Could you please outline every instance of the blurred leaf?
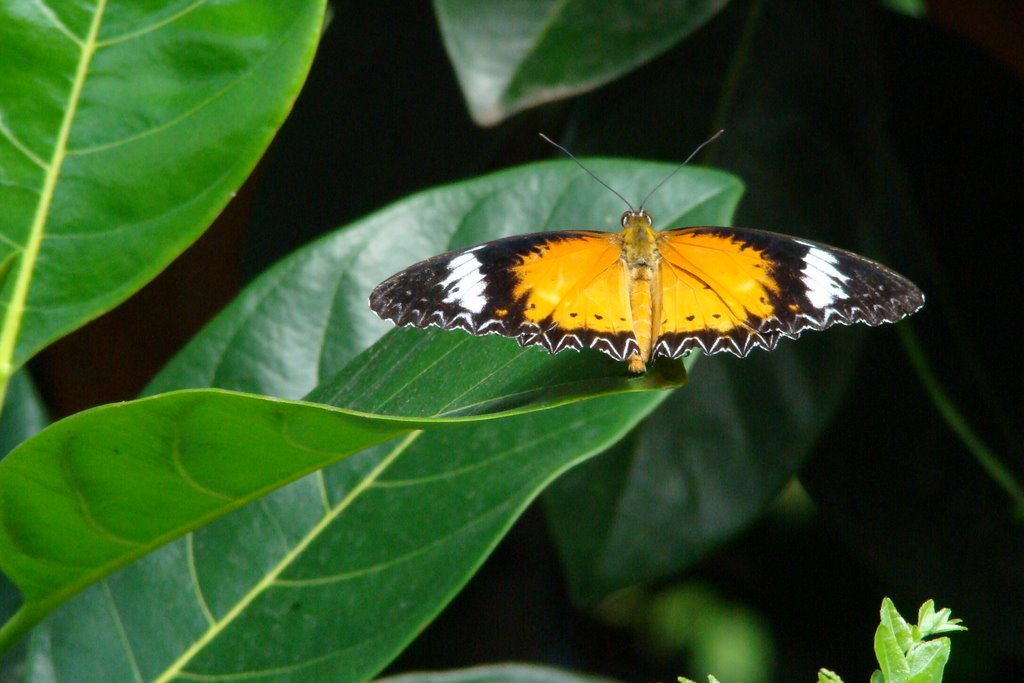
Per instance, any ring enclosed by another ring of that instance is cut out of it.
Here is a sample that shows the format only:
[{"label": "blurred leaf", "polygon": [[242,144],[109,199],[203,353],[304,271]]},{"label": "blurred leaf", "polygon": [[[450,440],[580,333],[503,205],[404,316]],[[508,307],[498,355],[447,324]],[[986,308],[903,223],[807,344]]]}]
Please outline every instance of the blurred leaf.
[{"label": "blurred leaf", "polygon": [[[1018,491],[1024,480],[1024,454],[1020,408],[1024,403],[1024,359],[1018,351],[1019,336],[991,334],[989,322],[1004,313],[1004,303],[990,293],[1019,288],[1020,233],[990,230],[1006,216],[1024,213],[1024,195],[1008,184],[992,181],[993,168],[1004,178],[1024,177],[1024,139],[1012,130],[1016,121],[1024,120],[1024,85],[1019,78],[953,32],[938,30],[933,22],[913,22],[879,11],[882,31],[892,137],[901,158],[879,157],[879,162],[904,175],[915,206],[906,226],[911,229],[914,277],[929,296],[926,309],[910,323],[944,394],[953,400],[958,416],[1016,478]],[[833,536],[851,551],[858,564],[887,585],[898,601],[918,602],[931,593],[956,606],[971,626],[973,658],[953,657],[957,680],[1004,680],[998,667],[1009,658],[1011,671],[1017,671],[1024,648],[1024,621],[1006,619],[1006,604],[1024,604],[1024,542],[1011,500],[981,467],[951,422],[942,419],[909,362],[878,364],[890,343],[885,334],[872,334],[852,393],[844,409],[844,419],[833,424],[823,440],[828,445],[801,471],[801,478]],[[1000,102],[964,118],[963,102]],[[945,149],[935,147],[935,130],[958,143]],[[979,145],[991,151],[984,167],[974,163]],[[961,234],[986,234],[985,240],[958,240]],[[893,243],[908,232],[902,228],[891,233]]]},{"label": "blurred leaf", "polygon": [[29,373],[22,369],[13,376],[9,385],[5,408],[0,416],[0,461],[4,458],[13,448],[42,429],[49,421],[46,408]]},{"label": "blurred leaf", "polygon": [[[28,371],[24,368],[15,373],[9,385],[5,409],[0,416],[0,462],[16,446],[43,428],[48,422],[47,411]],[[24,646],[20,646],[0,658],[0,683],[20,683],[23,679]],[[21,595],[16,586],[4,575],[0,572],[0,620],[3,616],[14,614],[23,602]]]},{"label": "blurred leaf", "polygon": [[[626,440],[601,457],[581,465],[554,484],[545,502],[576,600],[589,605],[620,587],[665,576],[693,563],[756,517],[793,475],[821,428],[821,420],[828,416],[841,385],[828,386],[828,378],[813,377],[813,368],[839,367],[827,344],[807,338],[797,350],[787,343],[769,355],[761,354],[745,359],[699,359],[690,376],[690,390],[674,394]],[[769,400],[751,387],[786,386],[786,392]]]},{"label": "blurred leaf", "polygon": [[687,582],[644,594],[631,615],[632,627],[638,638],[640,647],[651,652],[663,665],[679,659],[681,652],[689,654],[689,666],[700,671],[714,671],[725,680],[749,683],[764,683],[771,680],[775,646],[770,628],[758,614],[748,606],[721,595],[715,589],[696,581]]},{"label": "blurred leaf", "polygon": [[551,668],[519,664],[502,664],[498,665],[482,666],[452,671],[425,673],[413,673],[378,679],[378,683],[611,683],[610,679],[582,675]]},{"label": "blurred leaf", "polygon": [[515,3],[481,3],[470,0],[434,0],[434,7],[448,54],[453,64],[472,117],[481,125],[493,125],[523,109],[591,90],[651,60],[706,22],[726,4],[726,0],[695,0],[684,3],[662,1],[597,3],[574,0],[520,0]]},{"label": "blurred leaf", "polygon": [[913,18],[921,18],[927,15],[927,8],[923,0],[880,0],[881,4],[892,11],[907,15]]},{"label": "blurred leaf", "polygon": [[[645,154],[685,157],[706,130],[725,129],[727,134],[706,149],[708,157],[743,176],[750,189],[734,223],[812,238],[878,256],[878,234],[895,235],[903,229],[904,209],[891,177],[872,158],[885,154],[876,82],[864,65],[873,63],[863,10],[853,5],[832,6],[806,1],[786,3],[735,2],[714,22],[664,58],[664,63],[584,99],[569,121],[573,149],[633,150]],[[865,330],[840,328],[784,342],[773,353],[755,353],[743,360],[721,357],[702,359],[695,366],[688,391],[676,394],[611,455],[592,460],[557,482],[545,500],[575,600],[590,604],[617,588],[670,575],[691,565],[752,522],[795,474],[832,418],[849,385]],[[903,363],[899,347],[891,338],[872,363]],[[626,110],[614,104],[639,91],[656,106]],[[835,117],[836,109],[855,111],[855,116]],[[900,270],[900,260],[883,259]]]},{"label": "blurred leaf", "polygon": [[[613,443],[655,407],[665,395],[651,392],[595,399],[539,413],[414,435],[399,443],[371,449],[272,494],[156,552],[77,597],[38,628],[32,641],[31,681],[55,672],[57,681],[88,680],[103,671],[139,666],[145,677],[232,674],[288,668],[278,680],[364,679],[380,670],[457,592],[531,499],[564,469]],[[448,411],[453,397],[477,408],[498,405],[472,388],[497,367],[522,372],[526,382],[558,384],[564,368],[592,379],[612,370],[598,353],[562,354],[553,359],[508,340],[414,330],[397,331],[358,356],[391,326],[374,319],[365,300],[374,284],[409,263],[441,251],[520,230],[578,226],[615,228],[621,210],[613,197],[569,162],[533,165],[417,195],[298,251],[256,281],[193,341],[151,386],[152,392],[206,384],[295,397],[322,385],[312,395],[356,403],[382,379],[382,397],[403,382],[392,353],[401,355],[400,371],[431,364],[441,350],[465,349],[465,371],[437,365],[438,378],[410,395],[416,402],[360,403],[407,412],[425,404]],[[734,207],[742,187],[733,177],[704,169],[687,169],[671,180],[662,198],[663,218],[698,221]],[[639,195],[671,169],[665,165],[596,160],[592,167],[625,192]],[[292,634],[269,648],[266,635],[279,629]],[[546,378],[535,374],[533,360],[550,370]]]},{"label": "blurred leaf", "polygon": [[0,259],[7,269],[2,290],[5,313],[0,334],[0,381],[47,344],[121,302],[162,269],[206,228],[252,169],[291,106],[310,62],[320,29],[323,1],[240,0],[216,3],[141,3],[116,0],[89,5],[61,3],[53,9],[40,2],[8,0],[0,4],[0,157]]}]

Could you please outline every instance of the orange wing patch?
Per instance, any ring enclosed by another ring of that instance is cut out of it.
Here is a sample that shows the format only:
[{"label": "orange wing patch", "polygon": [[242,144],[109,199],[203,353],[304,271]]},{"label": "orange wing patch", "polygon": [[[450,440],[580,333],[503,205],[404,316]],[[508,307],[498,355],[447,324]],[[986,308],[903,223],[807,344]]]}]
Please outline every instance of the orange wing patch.
[{"label": "orange wing patch", "polygon": [[699,347],[710,354],[727,348],[742,355],[753,345],[773,345],[761,335],[762,322],[772,316],[774,308],[771,302],[778,290],[778,285],[769,274],[771,267],[763,252],[724,237],[693,230],[684,229],[659,234],[658,247],[662,259],[660,270],[661,315],[654,355],[677,357],[690,348]]},{"label": "orange wing patch", "polygon": [[627,358],[638,346],[633,334],[628,292],[628,275],[620,258],[621,250],[613,233],[590,231],[561,231],[510,237],[438,256],[417,264],[389,278],[375,289],[370,298],[370,307],[382,317],[403,326],[461,328],[474,334],[498,334],[516,339],[522,346],[541,345],[553,354],[563,349],[595,348],[619,360]]},{"label": "orange wing patch", "polygon": [[535,328],[538,334],[560,337],[551,350],[556,351],[567,346],[597,348],[619,359],[626,357],[632,346],[633,327],[630,307],[628,274],[620,257],[621,249],[614,241],[615,235],[606,232],[579,233],[571,239],[546,242],[522,258],[522,262],[510,270],[516,283],[513,293],[514,300],[521,305],[524,328]]}]

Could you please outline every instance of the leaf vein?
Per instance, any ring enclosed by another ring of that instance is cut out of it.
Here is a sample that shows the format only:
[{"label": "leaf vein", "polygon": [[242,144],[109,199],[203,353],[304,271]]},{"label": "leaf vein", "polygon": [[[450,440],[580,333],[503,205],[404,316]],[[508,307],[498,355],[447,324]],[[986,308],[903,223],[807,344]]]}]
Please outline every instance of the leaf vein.
[{"label": "leaf vein", "polygon": [[53,10],[42,0],[33,0],[33,2],[42,13],[50,22],[59,31],[80,47],[84,45],[85,41],[70,30]]},{"label": "leaf vein", "polygon": [[207,4],[207,0],[197,0],[197,1],[183,8],[175,14],[135,31],[101,41],[97,42],[97,48],[104,48],[133,40],[164,27],[175,22],[190,13]]},{"label": "leaf vein", "polygon": [[37,155],[10,129],[6,123],[2,112],[0,112],[0,134],[11,143],[14,148],[42,170],[48,170],[48,165]]}]

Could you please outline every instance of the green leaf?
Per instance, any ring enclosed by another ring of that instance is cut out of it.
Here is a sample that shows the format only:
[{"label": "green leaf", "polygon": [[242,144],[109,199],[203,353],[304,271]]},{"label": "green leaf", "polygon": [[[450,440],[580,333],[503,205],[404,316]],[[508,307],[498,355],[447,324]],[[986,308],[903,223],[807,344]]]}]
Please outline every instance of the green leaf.
[{"label": "green leaf", "polygon": [[948,607],[935,611],[933,600],[928,600],[919,608],[918,623],[913,628],[915,641],[935,634],[968,630],[965,626],[960,625],[962,620],[957,618],[951,618],[951,611]]},{"label": "green leaf", "polygon": [[42,429],[49,421],[47,410],[27,370],[21,370],[14,375],[9,385],[5,410],[0,415],[0,461],[15,447]]},{"label": "green leaf", "polygon": [[[295,680],[363,679],[380,670],[460,588],[531,499],[559,472],[617,441],[664,398],[662,393],[647,392],[602,398],[532,414],[451,427],[366,451],[234,512],[130,566],[74,599],[38,628],[32,642],[32,671],[56,671],[60,680],[87,680],[90,674],[137,663],[147,679],[168,680],[179,672],[221,672],[294,667]],[[608,368],[600,353],[560,354],[553,359],[504,339],[409,330],[391,333],[377,346],[357,355],[391,327],[373,319],[365,298],[374,284],[413,261],[450,248],[522,230],[588,226],[615,228],[620,210],[616,200],[569,162],[538,164],[416,195],[299,251],[260,277],[172,362],[150,390],[207,385],[300,397],[321,383],[314,396],[356,398],[342,389],[359,377],[370,400],[403,413],[430,405],[435,412],[513,405],[478,393],[481,358],[489,358],[489,367],[523,372],[519,387],[559,385],[573,367],[591,382]],[[742,186],[730,176],[702,169],[684,169],[658,198],[663,223],[694,222],[736,203]],[[593,167],[624,192],[640,196],[671,169],[669,165],[597,160]],[[373,401],[374,368],[383,388],[402,385],[391,353],[404,353],[398,368],[414,386],[420,370],[438,372],[433,392],[415,391],[416,402]],[[466,375],[434,362],[441,348],[467,353]],[[280,627],[287,615],[297,636],[268,649],[265,635]],[[527,356],[551,369],[548,377],[538,379]],[[553,396],[530,389],[520,399],[549,400]],[[514,388],[492,383],[493,390]]]},{"label": "green leaf", "polygon": [[[0,567],[19,587],[25,599],[24,611],[7,631],[0,631],[0,645],[82,588],[171,540],[305,474],[414,429],[440,425],[439,418],[523,412],[570,402],[589,396],[667,386],[657,376],[632,378],[620,363],[603,362],[598,354],[544,355],[541,363],[511,340],[490,340],[459,354],[469,335],[446,335],[434,344],[431,336],[404,329],[402,336],[415,348],[427,346],[433,353],[419,355],[407,345],[384,339],[376,346],[397,348],[404,363],[385,362],[389,353],[371,349],[350,364],[358,370],[325,388],[319,402],[352,401],[355,391],[362,391],[360,411],[330,411],[323,407],[218,391],[188,390],[95,409],[66,418],[21,446],[0,466],[0,489],[7,492],[0,506]],[[454,353],[463,360],[461,383],[447,382],[452,369],[437,360]],[[393,403],[394,396],[408,392],[416,399]],[[396,419],[395,406],[406,419]]]},{"label": "green leaf", "polygon": [[170,262],[206,228],[252,169],[292,104],[312,58],[321,23],[324,1],[242,0],[213,3],[141,3],[123,0],[48,5],[26,0],[6,0],[0,4],[0,258],[6,272],[1,293],[4,312],[0,334],[0,380],[5,385],[12,372],[44,346],[123,301]]},{"label": "green leaf", "polygon": [[503,664],[476,667],[458,670],[432,673],[413,673],[378,679],[378,683],[611,683],[611,679],[583,675],[551,668],[519,664]]},{"label": "green leaf", "polygon": [[904,653],[900,646],[896,635],[890,627],[883,621],[876,630],[874,641],[874,650],[885,683],[905,683],[909,674],[909,670]]},{"label": "green leaf", "polygon": [[949,639],[945,637],[920,643],[912,649],[907,658],[909,673],[906,683],[938,683],[942,681],[944,668],[949,658],[951,646]]},{"label": "green leaf", "polygon": [[478,338],[467,334],[438,330],[397,329],[352,361],[336,376],[309,394],[307,400],[363,412],[415,418],[423,416],[449,418],[485,413],[494,414],[516,410],[525,405],[559,405],[587,396],[591,397],[627,391],[673,388],[682,384],[687,374],[680,362],[657,362],[642,376],[630,376],[622,364],[602,354],[580,353],[551,355],[538,348],[521,348],[514,340],[493,336]]},{"label": "green leaf", "polygon": [[481,3],[470,0],[434,0],[434,8],[448,52],[473,119],[481,125],[493,125],[523,109],[590,90],[614,79],[651,60],[706,22],[726,4],[726,0],[697,0],[685,3],[591,3],[578,0],[527,0],[512,7],[499,3]]},{"label": "green leaf", "polygon": [[872,678],[872,683],[881,676],[879,683],[941,683],[945,665],[949,657],[951,645],[949,639],[945,637],[927,641],[921,639],[929,634],[942,631],[965,630],[962,626],[957,626],[958,619],[950,619],[949,609],[934,611],[934,601],[928,600],[920,608],[918,614],[919,624],[912,626],[908,625],[889,598],[884,598],[881,610],[881,622],[875,635],[875,652],[881,668]]},{"label": "green leaf", "polygon": [[0,568],[19,588],[25,601],[22,610],[0,633],[0,645],[10,645],[11,639],[62,601],[122,565],[296,477],[423,425],[405,420],[365,416],[296,403],[210,390],[180,392],[123,404],[114,404],[79,413],[55,424],[15,449],[0,465]]},{"label": "green leaf", "polygon": [[[90,680],[91,674],[139,666],[144,680],[167,681],[183,678],[288,670],[290,681],[365,680],[381,669],[464,584],[524,508],[550,480],[577,461],[606,448],[658,404],[661,395],[650,392],[578,403],[551,410],[413,434],[396,444],[366,451],[233,513],[129,567],[67,604],[37,629],[32,642],[32,666],[59,672],[59,680]],[[289,638],[267,638],[280,630]],[[331,434],[322,434],[323,444],[331,444]]]},{"label": "green leaf", "polygon": [[[544,501],[576,601],[591,605],[615,590],[638,582],[667,576],[695,562],[752,521],[795,473],[833,409],[843,384],[825,385],[815,377],[815,369],[832,367],[843,376],[850,362],[830,356],[831,347],[811,338],[744,359],[701,358],[693,365],[693,391],[677,392],[627,439],[604,456],[587,462],[555,483]],[[785,394],[770,397],[749,387],[786,386]]]},{"label": "green leaf", "polygon": [[895,637],[897,644],[903,654],[909,652],[915,641],[911,628],[899,613],[890,598],[884,598],[880,612],[881,616],[881,627],[883,627]]},{"label": "green leaf", "polygon": [[841,677],[837,674],[827,669],[821,668],[818,673],[818,683],[843,683]]},{"label": "green leaf", "polygon": [[[315,242],[269,269],[179,353],[147,389],[147,393],[213,386],[296,399],[304,397],[317,386],[332,381],[353,358],[394,327],[371,313],[366,300],[374,286],[390,275],[419,260],[456,248],[517,233],[562,229],[618,230],[622,203],[568,160],[524,166],[414,195]],[[687,167],[670,179],[651,203],[658,227],[716,223],[733,212],[744,187],[735,176],[708,169]],[[588,166],[627,197],[639,199],[674,169],[671,164],[589,159]],[[462,338],[463,332],[452,332],[434,338]],[[413,331],[409,340],[427,333]],[[544,353],[533,350],[533,357],[542,358]]]},{"label": "green leaf", "polygon": [[913,18],[921,18],[927,15],[927,8],[923,0],[880,0],[881,4],[892,11],[907,15]]},{"label": "green leaf", "polygon": [[[734,2],[711,24],[666,56],[662,68],[645,70],[580,101],[571,114],[568,129],[578,132],[566,142],[573,148],[684,157],[708,130],[725,129],[727,134],[706,149],[705,157],[743,176],[748,194],[733,223],[821,240],[878,257],[877,235],[899,233],[904,227],[892,175],[857,160],[888,154],[877,121],[878,85],[856,65],[871,63],[876,51],[864,42],[863,9],[850,4],[831,12],[818,2]],[[772,353],[755,352],[743,360],[719,356],[699,360],[694,369],[692,391],[680,392],[640,427],[630,447],[588,462],[557,482],[545,501],[576,602],[591,604],[618,588],[675,574],[719,547],[757,518],[803,465],[849,390],[864,335],[885,335],[885,330],[838,328],[781,342]],[[642,93],[650,107],[620,107],[635,93]],[[866,111],[862,117],[834,117],[834,110]],[[897,359],[901,351],[894,341],[886,350]],[[790,67],[798,54],[802,68]]]}]

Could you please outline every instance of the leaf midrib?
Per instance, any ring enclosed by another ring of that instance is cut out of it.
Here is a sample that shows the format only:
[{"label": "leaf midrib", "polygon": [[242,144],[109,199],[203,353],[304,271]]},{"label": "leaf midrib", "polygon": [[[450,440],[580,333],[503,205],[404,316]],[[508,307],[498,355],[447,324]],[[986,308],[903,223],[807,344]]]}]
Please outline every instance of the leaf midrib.
[{"label": "leaf midrib", "polygon": [[7,305],[0,334],[0,411],[1,413],[8,384],[16,369],[12,362],[35,265],[38,259],[57,183],[67,150],[68,141],[90,65],[97,47],[97,40],[107,0],[98,0],[88,34],[82,43],[80,56],[67,104],[50,161],[45,168],[46,172],[38,206],[18,266],[13,292]]}]

